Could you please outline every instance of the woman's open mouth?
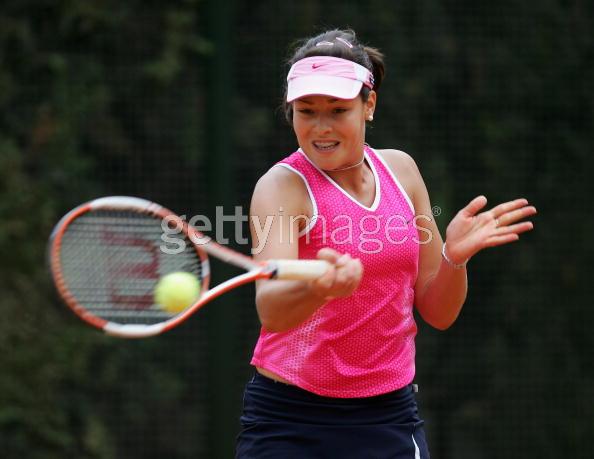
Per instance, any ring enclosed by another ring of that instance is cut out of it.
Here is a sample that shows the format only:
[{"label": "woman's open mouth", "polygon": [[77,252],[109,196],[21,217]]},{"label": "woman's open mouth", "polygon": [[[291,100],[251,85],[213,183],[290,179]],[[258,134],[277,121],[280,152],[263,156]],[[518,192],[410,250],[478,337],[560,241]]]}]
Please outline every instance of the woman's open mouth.
[{"label": "woman's open mouth", "polygon": [[317,151],[325,153],[330,152],[336,149],[340,143],[341,142],[335,141],[314,141],[312,143],[314,147]]}]

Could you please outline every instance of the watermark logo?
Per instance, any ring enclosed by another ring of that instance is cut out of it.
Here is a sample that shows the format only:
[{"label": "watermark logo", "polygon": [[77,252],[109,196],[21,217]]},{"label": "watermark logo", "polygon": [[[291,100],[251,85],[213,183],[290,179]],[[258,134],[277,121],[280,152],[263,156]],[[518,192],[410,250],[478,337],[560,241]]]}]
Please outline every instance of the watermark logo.
[{"label": "watermark logo", "polygon": [[[216,206],[214,222],[205,215],[196,215],[187,220],[187,215],[165,217],[161,223],[162,232],[161,239],[163,243],[160,248],[165,254],[175,254],[183,252],[186,248],[188,236],[194,245],[203,245],[212,239],[207,234],[214,234],[214,240],[221,245],[229,244],[230,240],[225,234],[224,229],[229,223],[233,223],[233,242],[237,245],[246,245],[250,242],[243,232],[248,221],[254,236],[254,243],[251,249],[251,255],[258,255],[272,238],[278,238],[278,244],[294,243],[303,235],[306,243],[310,243],[311,229],[314,225],[320,226],[321,245],[331,244],[335,246],[346,245],[356,246],[360,253],[372,254],[381,252],[387,245],[401,245],[410,241],[422,245],[430,243],[433,238],[432,232],[428,227],[434,216],[441,215],[441,209],[435,205],[432,209],[433,216],[419,215],[408,218],[402,215],[365,215],[360,218],[345,214],[334,216],[329,222],[322,214],[311,217],[304,215],[286,215],[281,207],[276,215],[269,215],[265,217],[244,215],[242,206],[235,206],[233,214],[225,214],[222,206]],[[183,229],[186,221],[188,225],[194,228],[197,232],[191,231],[187,236]],[[297,232],[296,228],[304,228]]]}]

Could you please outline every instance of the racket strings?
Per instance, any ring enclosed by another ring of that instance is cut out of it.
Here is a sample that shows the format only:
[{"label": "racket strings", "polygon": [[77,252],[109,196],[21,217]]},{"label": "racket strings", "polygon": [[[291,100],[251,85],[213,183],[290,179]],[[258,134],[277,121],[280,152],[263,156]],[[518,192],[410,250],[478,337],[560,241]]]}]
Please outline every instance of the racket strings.
[{"label": "racket strings", "polygon": [[202,284],[205,273],[199,256],[185,234],[165,234],[159,218],[152,215],[120,210],[95,210],[82,215],[69,225],[62,237],[60,259],[63,278],[68,289],[78,304],[97,317],[113,322],[124,324],[150,324],[165,321],[173,315],[158,308],[153,299],[155,285],[162,276],[170,272],[183,271],[193,273]]}]

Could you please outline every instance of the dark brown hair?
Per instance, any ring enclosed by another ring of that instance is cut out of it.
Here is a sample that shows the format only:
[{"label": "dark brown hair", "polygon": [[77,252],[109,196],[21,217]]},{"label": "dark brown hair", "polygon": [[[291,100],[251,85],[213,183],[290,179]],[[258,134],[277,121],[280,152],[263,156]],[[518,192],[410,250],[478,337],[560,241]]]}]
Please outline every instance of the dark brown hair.
[{"label": "dark brown hair", "polygon": [[[359,42],[354,31],[350,29],[343,30],[333,29],[322,33],[314,37],[299,41],[292,56],[287,62],[289,68],[298,61],[305,58],[315,56],[332,56],[352,61],[365,67],[372,72],[374,79],[374,86],[373,90],[377,92],[382,82],[385,73],[384,56],[378,49],[366,46]],[[283,110],[288,123],[292,124],[293,111],[292,104],[286,102],[287,87],[285,84],[285,94],[283,102]],[[367,86],[363,86],[360,94],[364,102],[367,101],[370,90]]]}]

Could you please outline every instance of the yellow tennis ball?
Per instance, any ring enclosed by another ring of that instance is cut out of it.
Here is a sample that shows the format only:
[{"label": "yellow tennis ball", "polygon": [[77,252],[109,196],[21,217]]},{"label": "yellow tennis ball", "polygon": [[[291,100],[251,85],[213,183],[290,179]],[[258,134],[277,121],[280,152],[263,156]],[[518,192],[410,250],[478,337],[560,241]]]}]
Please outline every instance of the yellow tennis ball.
[{"label": "yellow tennis ball", "polygon": [[165,275],[160,279],[155,287],[154,296],[155,303],[162,309],[171,313],[179,313],[194,303],[198,298],[200,294],[200,283],[196,276],[187,272],[175,272]]}]

